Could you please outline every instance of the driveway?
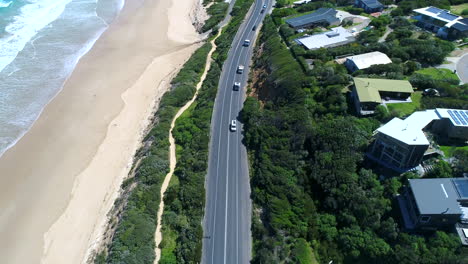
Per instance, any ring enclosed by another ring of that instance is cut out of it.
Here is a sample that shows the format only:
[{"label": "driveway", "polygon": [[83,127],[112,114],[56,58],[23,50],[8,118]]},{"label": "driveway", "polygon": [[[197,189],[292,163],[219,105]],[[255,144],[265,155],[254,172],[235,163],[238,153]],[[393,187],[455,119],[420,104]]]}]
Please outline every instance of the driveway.
[{"label": "driveway", "polygon": [[456,65],[457,74],[459,77],[462,83],[468,83],[468,54],[465,54],[459,59]]}]

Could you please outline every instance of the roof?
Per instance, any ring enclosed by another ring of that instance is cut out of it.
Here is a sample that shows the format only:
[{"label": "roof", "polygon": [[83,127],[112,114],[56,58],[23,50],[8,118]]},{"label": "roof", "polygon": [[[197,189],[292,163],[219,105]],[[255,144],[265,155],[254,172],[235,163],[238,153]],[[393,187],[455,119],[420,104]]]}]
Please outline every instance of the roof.
[{"label": "roof", "polygon": [[[377,131],[400,141],[408,145],[428,145],[429,143],[422,130],[434,120],[447,119],[455,126],[468,127],[468,110],[448,109],[437,108],[429,110],[415,112],[404,120],[398,118],[394,118],[384,125],[377,129]],[[465,124],[462,123],[462,118]]]},{"label": "roof", "polygon": [[436,111],[440,118],[448,118],[453,125],[455,126],[464,127],[468,127],[468,112],[467,110],[449,109],[437,108]]},{"label": "roof", "polygon": [[465,24],[463,23],[458,22],[454,24],[451,28],[453,28],[461,32],[468,31],[468,23]]},{"label": "roof", "polygon": [[357,94],[360,102],[372,102],[381,103],[381,97],[379,93],[380,91],[385,92],[394,92],[409,93],[413,93],[413,88],[408,80],[403,80],[377,79],[363,78],[354,78],[354,82],[356,89]]},{"label": "roof", "polygon": [[457,200],[459,197],[455,188],[452,178],[437,178],[435,179],[410,179],[409,183],[415,198],[416,204],[419,210],[420,214],[426,215],[435,214],[462,214],[459,202]]},{"label": "roof", "polygon": [[373,65],[384,64],[392,63],[392,62],[389,57],[385,54],[381,52],[375,51],[377,52],[372,52],[359,55],[358,55],[347,57],[347,60],[353,61],[354,63],[358,69],[363,69],[368,68]]},{"label": "roof", "polygon": [[384,5],[379,2],[380,1],[374,0],[359,0],[368,7],[371,8],[382,8],[383,6]]},{"label": "roof", "polygon": [[297,39],[296,38],[296,42],[303,45],[308,49],[316,49],[324,47],[327,47],[338,44],[345,44],[354,41],[354,37],[352,33],[342,27],[337,27],[332,30],[327,32],[317,34]]},{"label": "roof", "polygon": [[415,112],[404,120],[398,118],[394,118],[390,121],[384,125],[377,129],[377,131],[383,134],[387,135],[404,143],[408,145],[429,145],[429,142],[423,132],[423,129],[434,120],[438,120],[439,116],[436,114],[435,110],[427,110],[425,111],[419,111]]},{"label": "roof", "polygon": [[295,27],[300,27],[315,23],[320,23],[318,22],[326,21],[331,24],[340,20],[336,17],[337,12],[335,9],[329,8],[319,8],[318,10],[312,13],[308,14],[302,16],[289,19],[284,22],[288,23],[291,26],[297,28]]},{"label": "roof", "polygon": [[416,13],[432,17],[432,18],[448,23],[457,20],[463,19],[463,17],[450,13],[450,11],[442,9],[441,9],[431,6],[427,7],[412,10]]}]

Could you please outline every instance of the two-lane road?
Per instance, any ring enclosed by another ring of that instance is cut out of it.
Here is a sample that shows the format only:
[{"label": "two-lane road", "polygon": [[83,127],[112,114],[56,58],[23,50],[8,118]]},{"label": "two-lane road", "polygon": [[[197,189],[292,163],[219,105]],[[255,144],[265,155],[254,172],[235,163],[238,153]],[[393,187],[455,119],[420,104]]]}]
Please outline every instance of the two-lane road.
[{"label": "two-lane road", "polygon": [[[246,149],[242,142],[242,125],[237,121],[237,131],[231,133],[229,126],[232,120],[237,119],[245,98],[245,85],[248,79],[249,65],[252,55],[256,34],[265,15],[270,8],[271,0],[256,0],[249,13],[237,32],[222,71],[212,117],[208,172],[206,180],[206,204],[204,222],[204,234],[202,263],[211,264],[242,263],[249,263],[251,256],[251,215],[250,182]],[[241,87],[238,92],[233,90],[234,82],[241,82]],[[240,64],[246,67],[241,75],[235,72]],[[247,47],[243,46],[245,39],[251,40],[251,44]]]}]

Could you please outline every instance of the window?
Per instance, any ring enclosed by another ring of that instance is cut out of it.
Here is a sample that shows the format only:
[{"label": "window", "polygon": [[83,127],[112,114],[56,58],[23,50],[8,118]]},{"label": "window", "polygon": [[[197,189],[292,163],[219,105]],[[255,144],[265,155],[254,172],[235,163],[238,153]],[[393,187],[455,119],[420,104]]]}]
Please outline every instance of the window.
[{"label": "window", "polygon": [[422,223],[426,223],[430,221],[431,217],[429,216],[422,216],[421,218],[420,216],[420,220]]}]

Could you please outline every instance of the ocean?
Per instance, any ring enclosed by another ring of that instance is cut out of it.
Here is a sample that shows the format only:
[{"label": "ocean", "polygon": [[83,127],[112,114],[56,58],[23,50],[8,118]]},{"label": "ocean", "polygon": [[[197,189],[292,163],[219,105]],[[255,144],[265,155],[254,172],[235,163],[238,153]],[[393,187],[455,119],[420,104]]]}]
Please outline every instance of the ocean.
[{"label": "ocean", "polygon": [[0,156],[9,148],[15,144],[29,129],[45,107],[61,90],[65,81],[72,72],[81,57],[86,54],[123,7],[124,0],[0,0]]}]

